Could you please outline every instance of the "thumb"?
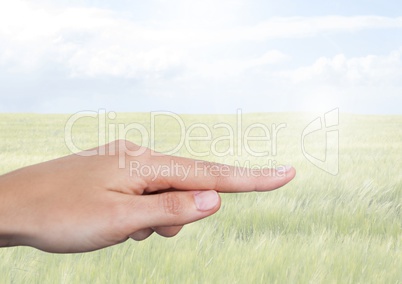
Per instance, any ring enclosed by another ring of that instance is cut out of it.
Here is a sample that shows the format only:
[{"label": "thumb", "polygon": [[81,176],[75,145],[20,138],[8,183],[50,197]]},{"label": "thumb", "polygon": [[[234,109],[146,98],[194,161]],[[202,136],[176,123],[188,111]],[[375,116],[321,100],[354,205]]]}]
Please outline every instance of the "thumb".
[{"label": "thumb", "polygon": [[133,225],[138,229],[163,226],[171,226],[184,225],[196,221],[214,214],[220,207],[220,197],[216,191],[212,190],[206,191],[174,191],[151,195],[136,196],[138,199],[132,215],[135,219]]}]

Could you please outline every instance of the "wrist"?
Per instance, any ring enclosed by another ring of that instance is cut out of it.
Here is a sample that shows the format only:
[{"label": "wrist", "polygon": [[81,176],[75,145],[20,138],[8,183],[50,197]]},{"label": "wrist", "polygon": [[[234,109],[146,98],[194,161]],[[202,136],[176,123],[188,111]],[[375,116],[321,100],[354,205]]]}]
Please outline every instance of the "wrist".
[{"label": "wrist", "polygon": [[18,209],[20,209],[16,201],[18,199],[15,195],[15,189],[13,186],[13,179],[12,174],[8,174],[0,176],[0,247],[7,247],[14,246],[18,245],[17,240],[21,234],[19,227],[17,215]]}]

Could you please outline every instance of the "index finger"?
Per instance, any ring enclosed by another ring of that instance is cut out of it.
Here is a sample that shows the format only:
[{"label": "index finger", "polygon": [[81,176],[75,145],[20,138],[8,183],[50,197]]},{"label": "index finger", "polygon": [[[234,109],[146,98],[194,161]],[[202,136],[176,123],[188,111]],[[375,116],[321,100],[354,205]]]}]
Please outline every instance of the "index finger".
[{"label": "index finger", "polygon": [[270,168],[254,169],[240,167],[236,167],[228,165],[174,156],[162,155],[151,157],[147,162],[147,166],[151,168],[152,174],[142,177],[146,182],[148,186],[146,191],[151,192],[167,189],[188,190],[214,190],[220,192],[232,192],[269,191],[280,187],[284,185],[294,178],[296,172],[294,168],[290,166],[281,166],[275,169]]}]

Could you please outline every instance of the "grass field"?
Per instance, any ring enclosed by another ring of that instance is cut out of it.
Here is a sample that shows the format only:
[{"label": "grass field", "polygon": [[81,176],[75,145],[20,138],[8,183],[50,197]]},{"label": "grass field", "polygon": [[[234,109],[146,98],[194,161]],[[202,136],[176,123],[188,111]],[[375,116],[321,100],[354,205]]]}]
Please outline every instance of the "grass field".
[{"label": "grass field", "polygon": [[[285,127],[278,132],[276,143],[276,155],[270,150],[270,156],[254,157],[245,151],[238,155],[218,157],[212,154],[206,155],[202,159],[231,164],[250,162],[254,165],[265,165],[269,160],[281,164],[291,164],[298,170],[295,180],[279,190],[267,193],[231,194],[222,195],[222,208],[216,215],[185,227],[176,238],[166,239],[154,235],[144,242],[129,241],[121,245],[86,254],[64,255],[50,254],[26,247],[0,249],[0,283],[402,283],[402,116],[370,116],[341,114],[339,124],[339,174],[334,176],[312,165],[301,152],[301,132],[318,114],[278,113],[273,114],[246,114],[242,116],[242,130],[253,123],[275,124],[286,123]],[[31,164],[70,154],[64,142],[64,126],[69,115],[0,114],[0,174]],[[172,120],[158,120],[155,126],[156,150],[172,149],[180,137],[178,126]],[[72,130],[75,144],[83,148],[97,146],[97,120],[90,118],[79,120]],[[219,122],[237,126],[236,115],[182,115],[186,127],[201,121],[210,127]],[[111,123],[140,123],[148,129],[150,125],[150,114],[119,114]],[[325,135],[317,132],[306,139],[306,150],[319,156],[324,153]],[[272,143],[253,142],[253,150],[271,149]],[[237,146],[223,140],[218,146],[221,151]],[[203,151],[210,146],[207,141],[194,144],[194,148]],[[133,131],[126,137],[138,143],[142,139]],[[176,154],[191,157],[191,153],[184,147]],[[216,129],[214,136],[224,135],[223,130]]]}]

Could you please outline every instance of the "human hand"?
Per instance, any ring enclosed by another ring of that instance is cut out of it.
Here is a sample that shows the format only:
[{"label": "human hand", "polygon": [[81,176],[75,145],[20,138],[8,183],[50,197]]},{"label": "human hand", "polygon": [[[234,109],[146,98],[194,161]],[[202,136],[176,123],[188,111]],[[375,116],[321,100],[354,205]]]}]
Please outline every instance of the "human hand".
[{"label": "human hand", "polygon": [[[84,252],[96,250],[126,241],[130,237],[135,240],[143,240],[154,232],[162,236],[169,237],[176,235],[184,225],[214,214],[220,208],[220,198],[217,192],[234,192],[267,191],[283,186],[295,176],[295,171],[292,167],[288,168],[241,171],[237,168],[230,166],[165,155],[154,155],[152,151],[123,140],[119,140],[92,150],[104,151],[105,155],[84,156],[80,153],[20,169],[0,177],[0,246],[12,246],[23,245],[35,247],[44,251],[62,253]],[[127,149],[131,151],[143,149],[144,153],[138,156],[127,155]],[[122,157],[124,161],[124,167],[119,167]]]}]

